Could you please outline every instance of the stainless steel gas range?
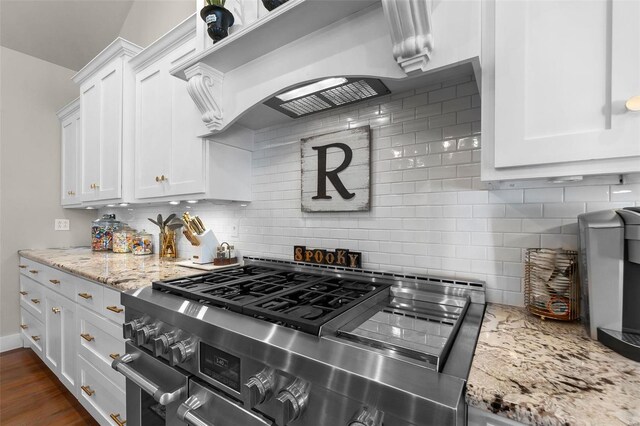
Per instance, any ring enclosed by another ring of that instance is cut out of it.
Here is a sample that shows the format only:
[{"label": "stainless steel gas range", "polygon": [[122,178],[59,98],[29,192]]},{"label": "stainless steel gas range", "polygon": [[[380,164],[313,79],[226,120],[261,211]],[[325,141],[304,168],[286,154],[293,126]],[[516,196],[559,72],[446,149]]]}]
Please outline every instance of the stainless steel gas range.
[{"label": "stainless steel gas range", "polygon": [[113,367],[127,378],[127,425],[266,425],[335,426],[466,425],[464,390],[485,307],[484,283],[412,276],[247,257],[243,266],[177,279],[155,282],[153,286],[121,295],[126,309],[125,338],[129,339],[126,354],[113,362]]}]

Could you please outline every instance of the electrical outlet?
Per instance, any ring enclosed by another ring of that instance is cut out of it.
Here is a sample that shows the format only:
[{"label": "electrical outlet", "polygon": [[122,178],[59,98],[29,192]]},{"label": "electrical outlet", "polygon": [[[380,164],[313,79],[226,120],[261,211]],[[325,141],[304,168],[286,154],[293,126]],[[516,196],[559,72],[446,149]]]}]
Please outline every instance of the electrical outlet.
[{"label": "electrical outlet", "polygon": [[231,237],[237,238],[239,235],[239,220],[236,220],[232,222],[231,227],[231,232],[230,230]]},{"label": "electrical outlet", "polygon": [[69,229],[69,220],[67,219],[55,219],[54,226],[54,230],[59,231],[68,231]]}]

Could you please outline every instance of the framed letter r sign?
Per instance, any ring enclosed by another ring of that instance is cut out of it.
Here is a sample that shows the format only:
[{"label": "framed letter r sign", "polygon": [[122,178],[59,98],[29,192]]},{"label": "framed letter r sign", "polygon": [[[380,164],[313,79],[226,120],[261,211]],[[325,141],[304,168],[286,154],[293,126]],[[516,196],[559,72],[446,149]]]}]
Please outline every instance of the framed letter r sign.
[{"label": "framed letter r sign", "polygon": [[369,211],[370,207],[370,130],[369,126],[355,128],[302,139],[301,144],[301,168],[302,172],[301,207],[302,211],[311,212]]}]

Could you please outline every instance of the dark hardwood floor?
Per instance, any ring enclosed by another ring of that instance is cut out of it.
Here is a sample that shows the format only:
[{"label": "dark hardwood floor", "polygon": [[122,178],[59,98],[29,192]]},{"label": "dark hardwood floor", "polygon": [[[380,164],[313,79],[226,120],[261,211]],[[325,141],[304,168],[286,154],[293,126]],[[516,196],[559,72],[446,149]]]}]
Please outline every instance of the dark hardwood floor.
[{"label": "dark hardwood floor", "polygon": [[91,416],[31,349],[17,349],[0,354],[0,425],[18,425],[22,426],[41,425],[98,425]]}]

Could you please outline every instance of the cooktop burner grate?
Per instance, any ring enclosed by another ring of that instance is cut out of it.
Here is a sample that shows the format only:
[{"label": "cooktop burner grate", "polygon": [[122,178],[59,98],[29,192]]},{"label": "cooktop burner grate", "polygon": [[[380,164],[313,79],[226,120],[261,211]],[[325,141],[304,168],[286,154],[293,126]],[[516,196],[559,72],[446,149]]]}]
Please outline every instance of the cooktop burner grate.
[{"label": "cooktop burner grate", "polygon": [[217,306],[313,334],[318,335],[323,324],[368,298],[388,288],[389,284],[373,283],[369,280],[347,279],[291,270],[286,270],[251,265],[222,270],[185,278],[154,282],[152,288],[179,295],[203,303]]}]

